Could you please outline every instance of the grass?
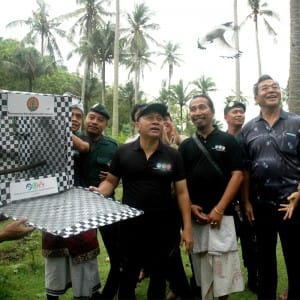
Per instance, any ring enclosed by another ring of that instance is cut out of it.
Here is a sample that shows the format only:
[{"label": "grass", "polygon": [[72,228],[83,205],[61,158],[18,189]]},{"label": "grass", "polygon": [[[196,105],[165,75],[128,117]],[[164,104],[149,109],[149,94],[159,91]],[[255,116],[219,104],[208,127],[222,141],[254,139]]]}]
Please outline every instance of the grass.
[{"label": "grass", "polygon": [[[35,230],[30,237],[21,240],[5,242],[0,244],[0,300],[18,300],[31,299],[29,300],[45,299],[44,284],[44,260],[41,254],[41,231]],[[101,251],[98,259],[102,285],[105,281],[106,275],[109,269],[109,263],[103,243],[99,235],[99,240]],[[279,276],[278,293],[280,294],[286,287],[287,280],[286,276],[285,267],[280,246],[278,242],[278,264]],[[233,294],[229,298],[233,300],[253,300],[257,297],[247,289],[244,292]],[[147,279],[138,284],[136,291],[138,299],[142,300],[146,299]],[[182,255],[187,275],[190,277],[191,273],[191,269],[187,255],[182,251]],[[71,288],[65,295],[59,298],[63,300],[73,300]],[[0,227],[2,227],[6,222],[1,222]]]}]

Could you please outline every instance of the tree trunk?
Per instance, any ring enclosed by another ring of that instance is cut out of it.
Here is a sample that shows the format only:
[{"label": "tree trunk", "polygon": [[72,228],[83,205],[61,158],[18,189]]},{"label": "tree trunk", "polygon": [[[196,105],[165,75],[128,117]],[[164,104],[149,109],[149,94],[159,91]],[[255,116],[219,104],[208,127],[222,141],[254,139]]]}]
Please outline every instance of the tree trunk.
[{"label": "tree trunk", "polygon": [[112,136],[116,137],[117,135],[118,137],[119,120],[118,99],[118,90],[119,68],[119,38],[120,32],[119,34],[120,18],[120,7],[119,0],[116,0],[116,27],[115,31],[114,48],[114,77],[113,98],[113,110],[112,131]]},{"label": "tree trunk", "polygon": [[[235,47],[239,52],[239,31],[238,18],[237,0],[234,0],[234,29],[235,43]],[[239,56],[235,58],[235,63],[236,89],[235,87],[236,99],[238,101],[240,101],[240,60]]]},{"label": "tree trunk", "polygon": [[255,29],[256,45],[257,54],[258,64],[258,76],[259,78],[262,74],[261,67],[261,61],[260,46],[259,42],[258,25],[258,19],[256,15],[255,18]]},{"label": "tree trunk", "polygon": [[105,67],[105,61],[103,58],[102,63],[101,77],[102,85],[101,98],[101,102],[104,106],[105,105],[106,89],[106,84]]},{"label": "tree trunk", "polygon": [[299,85],[300,79],[300,24],[299,20],[300,16],[300,0],[290,0],[290,65],[289,76],[288,93],[289,95],[288,100],[288,104],[289,110],[296,113],[300,115],[300,83]]},{"label": "tree trunk", "polygon": [[135,94],[135,104],[138,104],[139,102],[139,85],[140,69],[140,64],[139,59],[137,54],[135,54],[135,65],[134,78]]},{"label": "tree trunk", "polygon": [[173,71],[173,68],[171,64],[169,64],[169,68],[168,81],[168,95],[167,104],[169,111],[171,108],[170,106],[171,102],[170,96],[171,84],[171,79]]},{"label": "tree trunk", "polygon": [[88,105],[87,105],[85,97],[86,87],[86,82],[88,69],[88,65],[86,60],[85,59],[84,66],[84,72],[82,82],[81,97],[81,101],[84,107],[85,114],[86,112],[87,114],[88,109]]}]

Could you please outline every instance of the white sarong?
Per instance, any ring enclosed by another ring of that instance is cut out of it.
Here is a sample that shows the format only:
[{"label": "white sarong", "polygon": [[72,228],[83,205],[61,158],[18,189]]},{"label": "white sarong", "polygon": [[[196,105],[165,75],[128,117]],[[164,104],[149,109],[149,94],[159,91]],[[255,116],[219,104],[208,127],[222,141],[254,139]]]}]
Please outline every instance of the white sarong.
[{"label": "white sarong", "polygon": [[231,294],[231,293],[245,290],[244,289],[244,282],[240,262],[233,216],[223,216],[220,227],[213,227],[209,224],[201,225],[195,222],[193,224],[193,231],[194,245],[193,252],[191,256],[195,275],[196,285],[201,286],[202,296],[202,300],[212,300],[213,298]]}]

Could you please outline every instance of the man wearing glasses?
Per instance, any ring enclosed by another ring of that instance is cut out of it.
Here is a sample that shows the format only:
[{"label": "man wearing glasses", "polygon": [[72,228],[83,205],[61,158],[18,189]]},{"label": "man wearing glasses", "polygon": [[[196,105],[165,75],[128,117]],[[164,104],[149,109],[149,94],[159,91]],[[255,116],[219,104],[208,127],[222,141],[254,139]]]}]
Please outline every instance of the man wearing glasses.
[{"label": "man wearing glasses", "polygon": [[276,299],[277,279],[276,245],[278,233],[280,238],[288,276],[288,299],[300,299],[299,271],[300,267],[300,246],[296,238],[299,234],[300,228],[300,209],[298,205],[300,197],[300,116],[282,109],[280,85],[268,75],[262,75],[253,88],[255,101],[260,107],[260,114],[245,125],[242,130],[242,145],[245,151],[245,163],[246,167],[244,200],[245,210],[248,220],[256,226],[258,252],[258,299]]}]

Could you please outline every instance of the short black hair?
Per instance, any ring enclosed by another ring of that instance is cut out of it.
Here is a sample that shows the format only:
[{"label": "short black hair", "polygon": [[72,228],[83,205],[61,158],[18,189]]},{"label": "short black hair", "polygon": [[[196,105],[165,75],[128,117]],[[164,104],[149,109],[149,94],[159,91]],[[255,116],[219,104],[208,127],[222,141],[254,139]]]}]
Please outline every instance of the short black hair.
[{"label": "short black hair", "polygon": [[214,105],[212,100],[208,95],[203,93],[204,94],[197,94],[193,96],[190,102],[189,108],[190,107],[193,99],[201,97],[201,98],[205,98],[207,100],[208,104],[208,105],[214,114],[215,112],[215,110]]},{"label": "short black hair", "polygon": [[148,104],[143,103],[145,104],[135,104],[131,111],[131,118],[132,122],[135,122],[136,121],[135,116],[138,111],[142,108],[146,106]]},{"label": "short black hair", "polygon": [[224,116],[227,115],[227,114],[231,109],[236,108],[241,108],[245,113],[246,109],[246,105],[242,102],[238,101],[231,101],[233,102],[228,102],[225,107],[224,110]]},{"label": "short black hair", "polygon": [[267,80],[273,80],[273,79],[270,75],[266,74],[262,75],[258,78],[258,79],[256,83],[254,84],[253,89],[254,96],[258,95],[258,86],[260,82]]}]

